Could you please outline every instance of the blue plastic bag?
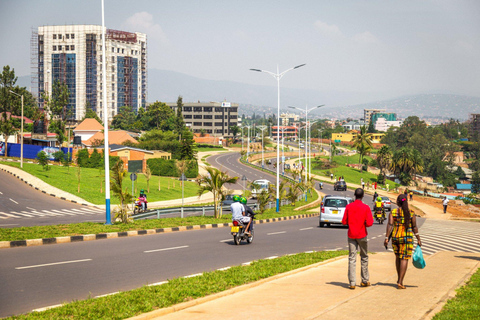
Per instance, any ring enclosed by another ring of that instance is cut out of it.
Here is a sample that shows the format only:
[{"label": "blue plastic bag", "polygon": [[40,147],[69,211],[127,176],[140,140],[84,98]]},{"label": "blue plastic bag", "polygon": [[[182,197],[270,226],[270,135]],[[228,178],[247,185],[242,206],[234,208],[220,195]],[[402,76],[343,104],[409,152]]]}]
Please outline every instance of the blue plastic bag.
[{"label": "blue plastic bag", "polygon": [[412,258],[414,267],[421,269],[425,268],[426,264],[424,257],[423,259],[423,254],[420,246],[417,245]]}]

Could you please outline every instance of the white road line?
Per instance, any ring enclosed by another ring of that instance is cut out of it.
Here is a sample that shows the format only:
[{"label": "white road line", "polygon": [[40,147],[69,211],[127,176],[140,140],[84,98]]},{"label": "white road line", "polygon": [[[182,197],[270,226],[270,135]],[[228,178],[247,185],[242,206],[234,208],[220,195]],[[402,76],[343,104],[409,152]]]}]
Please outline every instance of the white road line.
[{"label": "white road line", "polygon": [[33,217],[32,215],[28,214],[26,214],[14,211],[10,211],[10,213],[19,215],[27,217]]},{"label": "white road line", "polygon": [[48,266],[59,265],[64,264],[68,264],[81,262],[92,261],[92,259],[84,259],[80,260],[73,260],[69,261],[57,262],[53,263],[36,265],[20,267],[16,267],[15,269],[17,270],[33,268]]},{"label": "white road line", "polygon": [[[17,224],[0,224],[0,228],[2,226],[10,226],[19,225]],[[0,218],[4,218],[2,217],[0,217]]]},{"label": "white road line", "polygon": [[225,240],[221,240],[220,242],[222,243],[230,241],[232,241],[232,239],[227,239]]},{"label": "white road line", "polygon": [[33,211],[38,211],[36,209],[28,207],[25,208]]},{"label": "white road line", "polygon": [[269,257],[265,258],[265,259],[269,260],[278,258],[278,256],[273,256]]},{"label": "white road line", "polygon": [[14,200],[10,198],[8,199],[16,204],[17,204],[19,203]]},{"label": "white road line", "polygon": [[65,210],[67,209],[60,210],[56,210],[52,209],[51,211],[65,215],[69,215],[72,216],[76,214],[64,211]]},{"label": "white road line", "polygon": [[56,308],[62,306],[62,304],[57,304],[59,305],[54,305],[46,307],[35,309],[31,311],[33,312],[41,312],[51,309]]},{"label": "white road line", "polygon": [[144,251],[144,253],[158,252],[163,251],[175,250],[178,249],[187,248],[190,246],[186,245],[184,246],[173,247],[167,248],[159,249]]},{"label": "white road line", "polygon": [[162,281],[160,282],[154,283],[152,284],[147,285],[149,286],[156,286],[161,285],[169,282],[167,281]]},{"label": "white road line", "polygon": [[37,216],[44,216],[44,214],[37,212],[25,211],[21,211],[21,213],[32,215]]},{"label": "white road line", "polygon": [[114,293],[110,293],[102,295],[95,296],[94,298],[99,298],[108,296],[117,294],[118,293],[120,292],[112,292]]},{"label": "white road line", "polygon": [[249,261],[249,262],[242,263],[243,266],[247,266],[251,264],[253,261]]},{"label": "white road line", "polygon": [[468,247],[470,248],[479,250],[480,249],[477,244],[477,246],[472,246],[472,241],[463,241],[458,239],[454,239],[454,241],[451,241],[444,238],[443,239],[439,239],[439,238],[427,235],[424,235],[423,234],[422,239],[429,239],[425,242],[428,242],[435,243],[435,241],[439,241],[442,243],[446,242],[454,245],[458,245],[460,247]]},{"label": "white road line", "polygon": [[48,215],[53,216],[51,215],[56,216],[60,216],[62,215],[54,212],[52,212],[48,210],[42,210],[42,212],[46,213]]},{"label": "white road line", "polygon": [[3,194],[1,191],[0,194],[4,195]]},{"label": "white road line", "polygon": [[337,250],[342,250],[342,247],[338,247],[340,248],[336,248],[333,250],[339,251]]},{"label": "white road line", "polygon": [[309,228],[305,228],[299,229],[300,231],[309,230],[313,229],[313,227],[307,227]]},{"label": "white road line", "polygon": [[189,276],[184,276],[184,278],[188,278],[197,277],[203,275],[203,273],[196,273],[198,274],[187,275]]},{"label": "white road line", "polygon": [[314,253],[314,251],[306,251],[303,253]]},{"label": "white road line", "polygon": [[267,233],[267,235],[273,235],[286,233],[286,231],[281,231],[279,232]]},{"label": "white road line", "polygon": [[217,269],[217,271],[223,271],[227,270],[231,268],[230,266],[226,267]]},{"label": "white road line", "polygon": [[0,212],[0,214],[6,215],[7,217],[16,218],[21,218],[19,217],[8,213],[2,212]]}]

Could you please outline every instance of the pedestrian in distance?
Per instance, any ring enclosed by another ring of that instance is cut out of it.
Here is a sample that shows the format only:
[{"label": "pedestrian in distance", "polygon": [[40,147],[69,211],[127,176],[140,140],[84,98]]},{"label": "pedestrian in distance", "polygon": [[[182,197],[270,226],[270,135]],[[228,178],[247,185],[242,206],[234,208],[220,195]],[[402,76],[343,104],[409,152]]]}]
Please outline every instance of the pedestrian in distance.
[{"label": "pedestrian in distance", "polygon": [[331,180],[333,180],[333,173],[331,173],[330,176]]},{"label": "pedestrian in distance", "polygon": [[378,194],[375,190],[373,197],[373,202],[375,202],[378,196]]},{"label": "pedestrian in distance", "polygon": [[363,178],[361,183],[362,185],[362,189],[365,189],[365,182],[363,180]]},{"label": "pedestrian in distance", "polygon": [[375,182],[374,184],[374,188],[376,191],[377,187],[377,182]]},{"label": "pedestrian in distance", "polygon": [[384,243],[385,248],[387,249],[390,238],[392,239],[392,246],[396,257],[395,261],[397,274],[397,289],[406,289],[403,282],[407,269],[409,260],[412,256],[413,244],[413,235],[415,235],[419,246],[422,245],[417,226],[416,217],[415,215],[411,215],[408,205],[407,197],[403,194],[400,194],[397,198],[396,204],[397,202],[398,209],[393,209],[389,215]]},{"label": "pedestrian in distance", "polygon": [[409,193],[410,201],[413,201],[413,193],[411,190]]},{"label": "pedestrian in distance", "polygon": [[449,201],[446,196],[445,196],[442,202],[444,211],[444,214],[446,214],[448,203]]},{"label": "pedestrian in distance", "polygon": [[368,267],[368,248],[367,235],[368,237],[367,227],[371,227],[373,224],[373,217],[369,206],[363,203],[362,200],[364,196],[364,189],[358,188],[354,191],[355,201],[347,205],[345,211],[342,221],[342,225],[348,225],[348,233],[349,261],[348,271],[349,289],[355,289],[356,285],[356,263],[358,250],[360,250],[361,264],[361,287],[370,287]]}]

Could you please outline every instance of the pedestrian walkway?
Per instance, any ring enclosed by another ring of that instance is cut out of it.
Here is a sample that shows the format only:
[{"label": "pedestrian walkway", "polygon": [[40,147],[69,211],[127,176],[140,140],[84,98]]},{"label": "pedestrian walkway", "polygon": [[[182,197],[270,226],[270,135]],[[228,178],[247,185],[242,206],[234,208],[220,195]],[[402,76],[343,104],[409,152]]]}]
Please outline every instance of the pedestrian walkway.
[{"label": "pedestrian walkway", "polygon": [[0,212],[0,219],[10,219],[33,218],[59,216],[71,216],[86,215],[105,214],[105,211],[99,208],[89,207],[80,207],[77,209],[62,209],[54,210],[56,209],[44,210],[40,210],[34,209],[27,211],[18,211]]},{"label": "pedestrian walkway", "polygon": [[343,257],[326,262],[320,263],[221,293],[138,316],[132,319],[161,319],[165,320],[182,319],[346,319],[429,319],[440,310],[446,299],[480,266],[480,254],[448,252],[439,252],[426,258],[427,267],[422,270],[410,266],[405,279],[406,290],[397,290],[396,285],[396,276],[393,253],[370,254],[369,259],[370,282],[372,286],[366,288],[358,287],[354,290],[348,289],[347,273],[348,265],[348,257]]}]

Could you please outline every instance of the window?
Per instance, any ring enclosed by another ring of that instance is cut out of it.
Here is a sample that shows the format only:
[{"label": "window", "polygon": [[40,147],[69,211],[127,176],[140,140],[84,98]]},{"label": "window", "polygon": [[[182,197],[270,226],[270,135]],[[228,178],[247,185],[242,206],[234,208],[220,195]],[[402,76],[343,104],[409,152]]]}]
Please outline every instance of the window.
[{"label": "window", "polygon": [[237,119],[237,116],[235,115],[230,115],[230,119]]},{"label": "window", "polygon": [[71,51],[75,50],[75,46],[73,45],[71,45],[70,48],[70,50],[73,50]]},{"label": "window", "polygon": [[222,112],[222,108],[220,107],[215,107],[215,112]]},{"label": "window", "polygon": [[122,55],[124,53],[124,49],[122,47]]},{"label": "window", "polygon": [[120,48],[117,48],[117,53],[120,53]]},{"label": "window", "polygon": [[53,38],[55,41],[56,37],[56,34],[53,34]]},{"label": "window", "polygon": [[194,107],[194,112],[202,112],[202,107]]},{"label": "window", "polygon": [[202,119],[202,115],[194,115],[194,119]]},{"label": "window", "polygon": [[115,53],[115,49],[116,48],[112,47],[112,53]]},{"label": "window", "polygon": [[111,80],[113,83],[115,80],[115,75],[112,75]]},{"label": "window", "polygon": [[228,123],[226,122],[225,121],[225,126],[228,127]]},{"label": "window", "polygon": [[212,126],[212,122],[204,122],[204,126]]},{"label": "window", "polygon": [[72,33],[71,35],[71,39],[75,39],[75,34]]},{"label": "window", "polygon": [[225,115],[225,119],[228,119],[228,117],[229,116]]},{"label": "window", "polygon": [[184,118],[187,119],[192,119],[192,115],[184,115]]},{"label": "window", "polygon": [[192,107],[183,107],[183,111],[186,112],[191,112],[192,111]]},{"label": "window", "polygon": [[131,50],[131,55],[135,54],[134,53],[134,50]]},{"label": "window", "polygon": [[115,69],[113,65],[111,67],[112,70],[111,70],[113,74],[115,71]]},{"label": "window", "polygon": [[69,39],[69,34],[67,34],[65,35],[66,39]]},{"label": "window", "polygon": [[60,44],[58,47],[59,52],[61,49],[62,51],[62,46]]},{"label": "window", "polygon": [[213,118],[212,115],[204,115],[203,118],[206,119],[212,119]]},{"label": "window", "polygon": [[116,99],[115,98],[115,94],[113,92],[112,94],[112,100]]},{"label": "window", "polygon": [[223,122],[217,122],[216,121],[215,126],[223,126]]},{"label": "window", "polygon": [[56,51],[56,46],[54,44],[53,49],[53,51]]},{"label": "window", "polygon": [[204,112],[212,112],[212,109],[214,108],[210,107],[204,107]]},{"label": "window", "polygon": [[215,119],[221,119],[224,117],[221,115],[215,115]]},{"label": "window", "polygon": [[115,84],[112,83],[112,91],[115,91]]},{"label": "window", "polygon": [[202,122],[194,122],[193,125],[196,126],[202,126]]},{"label": "window", "polygon": [[60,34],[58,34],[58,39],[61,40],[62,39],[62,35]]},{"label": "window", "polygon": [[112,63],[115,63],[115,56],[112,56]]},{"label": "window", "polygon": [[67,44],[65,47],[66,52],[67,51],[69,51],[69,47],[70,48]]}]

